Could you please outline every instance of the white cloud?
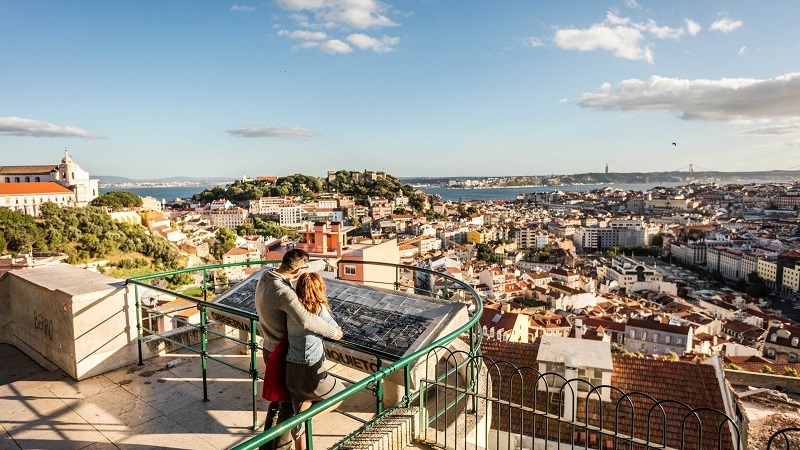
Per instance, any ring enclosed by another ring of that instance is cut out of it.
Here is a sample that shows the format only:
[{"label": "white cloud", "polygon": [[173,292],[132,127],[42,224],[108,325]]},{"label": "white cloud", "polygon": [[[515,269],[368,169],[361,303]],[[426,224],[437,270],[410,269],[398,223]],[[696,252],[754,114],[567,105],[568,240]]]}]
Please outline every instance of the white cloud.
[{"label": "white cloud", "polygon": [[377,39],[364,34],[351,34],[345,39],[350,43],[362,50],[371,50],[377,53],[386,53],[392,51],[392,46],[396,45],[399,41],[399,38],[385,36],[380,39]]},{"label": "white cloud", "polygon": [[686,18],[684,21],[686,25],[686,29],[688,33],[692,36],[696,36],[701,31],[701,27],[698,23],[693,21],[693,20]]},{"label": "white cloud", "polygon": [[292,11],[308,11],[313,17],[313,22],[308,19],[303,21],[308,27],[317,28],[346,28],[363,29],[396,26],[398,25],[387,17],[388,6],[378,0],[277,0],[277,4],[283,8]]},{"label": "white cloud", "polygon": [[278,35],[304,41],[293,48],[316,49],[333,54],[351,53],[353,49],[347,42],[362,50],[371,50],[377,53],[384,53],[392,51],[392,47],[399,42],[399,38],[389,37],[375,38],[363,33],[356,33],[352,31],[399,26],[388,17],[389,6],[378,0],[276,0],[277,5],[287,11],[286,17],[294,21],[299,30],[292,31],[280,30]]},{"label": "white cloud", "polygon": [[642,9],[640,5],[634,0],[625,0],[625,3],[628,8],[635,10],[640,10]]},{"label": "white cloud", "polygon": [[230,10],[236,12],[252,12],[256,10],[256,8],[252,6],[244,5],[238,5],[234,4],[236,5],[231,6]]},{"label": "white cloud", "polygon": [[744,46],[740,48],[737,53],[739,54],[737,55],[741,57],[745,55],[747,47],[745,46]]},{"label": "white cloud", "polygon": [[646,30],[652,34],[657,38],[662,39],[678,39],[684,35],[685,31],[681,28],[673,28],[666,26],[659,26],[652,19],[648,21],[646,26]]},{"label": "white cloud", "polygon": [[652,19],[645,22],[637,22],[628,17],[622,17],[614,12],[608,11],[603,21],[597,23],[586,29],[572,28],[557,29],[552,42],[559,48],[583,51],[591,51],[601,49],[611,51],[616,57],[634,60],[644,60],[653,64],[653,54],[651,44],[645,39],[649,36],[658,39],[679,39],[687,33],[694,35],[699,31],[699,26],[686,18],[687,29],[680,27],[675,28],[658,24]]},{"label": "white cloud", "polygon": [[742,21],[734,21],[726,17],[712,23],[708,29],[713,30],[719,31],[724,33],[728,33],[744,25]]},{"label": "white cloud", "polygon": [[236,129],[228,130],[228,133],[237,137],[260,138],[282,138],[289,139],[315,137],[319,134],[315,131],[299,127],[271,127],[249,126]]},{"label": "white cloud", "polygon": [[524,44],[527,46],[532,48],[543,47],[546,45],[544,41],[538,38],[533,37],[529,37],[524,39]]},{"label": "white cloud", "polygon": [[759,128],[742,132],[743,135],[754,135],[777,136],[800,135],[800,123],[792,123],[790,124],[783,124]]},{"label": "white cloud", "polygon": [[346,43],[337,39],[332,39],[324,42],[307,41],[300,44],[300,48],[313,49],[318,49],[326,53],[333,54],[344,54],[352,52],[352,48]]},{"label": "white cloud", "polygon": [[302,40],[307,41],[319,41],[327,39],[327,34],[323,32],[315,32],[304,30],[296,30],[290,32],[286,30],[280,30],[278,33],[279,36],[288,37],[294,39]]},{"label": "white cloud", "polygon": [[646,80],[632,79],[622,81],[615,89],[606,83],[596,93],[584,93],[579,104],[584,108],[604,110],[651,110],[672,112],[684,119],[718,121],[757,121],[781,118],[800,118],[800,103],[795,100],[800,97],[800,73],[791,73],[771,79],[728,79],[708,80],[704,79],[690,80],[654,76]]},{"label": "white cloud", "polygon": [[42,137],[72,137],[96,139],[102,137],[88,131],[75,127],[58,125],[34,120],[15,117],[0,117],[0,135],[15,136]]},{"label": "white cloud", "polygon": [[558,29],[552,42],[560,48],[584,51],[590,51],[601,49],[612,51],[615,56],[626,59],[637,60],[644,59],[653,64],[652,50],[644,42],[644,37],[638,29],[621,26],[610,26],[597,24],[588,29]]}]

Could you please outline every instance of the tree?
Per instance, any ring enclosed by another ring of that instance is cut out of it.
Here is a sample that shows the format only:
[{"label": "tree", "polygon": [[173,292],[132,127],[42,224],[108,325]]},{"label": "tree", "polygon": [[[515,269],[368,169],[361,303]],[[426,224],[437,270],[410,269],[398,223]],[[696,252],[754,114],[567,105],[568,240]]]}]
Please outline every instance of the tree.
[{"label": "tree", "polygon": [[542,251],[538,253],[538,261],[542,263],[546,262],[548,261],[550,257],[550,253],[546,251]]},{"label": "tree", "polygon": [[236,244],[236,235],[234,231],[225,227],[220,227],[215,236],[217,240],[216,244],[214,246],[214,255],[217,259],[221,259],[223,254],[233,248]]},{"label": "tree", "polygon": [[794,377],[796,377],[794,378],[800,377],[800,373],[793,367],[791,367],[787,366],[784,370],[782,374],[783,376]]},{"label": "tree", "polygon": [[112,191],[97,197],[91,201],[90,205],[97,207],[106,207],[116,211],[133,207],[141,207],[143,203],[141,197],[131,192],[123,191]]},{"label": "tree", "polygon": [[477,248],[477,254],[476,258],[479,260],[485,261],[490,263],[495,261],[495,254],[493,250],[489,245],[483,244],[479,244]]},{"label": "tree", "polygon": [[656,247],[662,247],[664,242],[664,238],[662,234],[657,234],[652,237],[651,242],[651,246]]},{"label": "tree", "polygon": [[764,365],[759,371],[760,373],[769,374],[773,374],[774,372],[774,371],[770,366],[766,365]]}]

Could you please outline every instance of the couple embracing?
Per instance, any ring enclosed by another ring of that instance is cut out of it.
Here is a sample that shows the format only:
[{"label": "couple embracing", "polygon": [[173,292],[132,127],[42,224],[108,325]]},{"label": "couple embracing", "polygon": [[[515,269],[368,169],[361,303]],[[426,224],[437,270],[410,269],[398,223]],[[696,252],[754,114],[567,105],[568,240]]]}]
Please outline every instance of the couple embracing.
[{"label": "couple embracing", "polygon": [[[269,390],[274,398],[285,397],[274,393],[285,385],[292,401],[269,401],[266,425],[267,429],[310,407],[312,403],[326,399],[344,389],[341,382],[328,374],[324,367],[323,337],[338,340],[342,338],[342,331],[330,314],[323,281],[318,273],[307,272],[309,257],[305,250],[293,249],[285,254],[279,267],[263,274],[256,288],[255,300],[261,334],[264,340],[264,357],[267,364],[265,376],[265,395]],[[266,444],[261,449],[290,449],[293,436],[298,450],[304,448],[305,440],[301,431],[294,431],[292,437],[287,433]],[[281,375],[275,375],[275,367],[285,368],[285,379],[281,380]],[[296,288],[291,284],[296,279]]]}]

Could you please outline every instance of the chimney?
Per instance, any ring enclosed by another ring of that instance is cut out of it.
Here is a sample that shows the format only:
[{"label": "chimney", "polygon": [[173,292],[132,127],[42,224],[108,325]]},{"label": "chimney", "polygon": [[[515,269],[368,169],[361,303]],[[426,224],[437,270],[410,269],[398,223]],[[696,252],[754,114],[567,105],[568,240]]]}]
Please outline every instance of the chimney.
[{"label": "chimney", "polygon": [[583,329],[583,322],[581,318],[576,318],[574,323],[575,331],[575,338],[578,339],[582,339]]}]

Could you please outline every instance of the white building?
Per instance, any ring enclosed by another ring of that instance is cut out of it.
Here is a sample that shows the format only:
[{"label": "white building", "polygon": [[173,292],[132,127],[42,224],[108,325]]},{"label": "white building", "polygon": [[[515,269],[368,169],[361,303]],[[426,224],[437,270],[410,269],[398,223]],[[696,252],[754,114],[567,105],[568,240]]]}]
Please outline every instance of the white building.
[{"label": "white building", "polygon": [[[66,151],[59,165],[5,166],[0,166],[0,185],[22,184],[14,189],[6,185],[4,191],[13,197],[0,198],[0,206],[8,206],[23,212],[34,211],[38,214],[38,205],[47,201],[51,201],[62,206],[73,206],[82,207],[86,206],[99,195],[98,179],[90,179],[88,172],[84,170],[70,158]],[[72,199],[65,199],[63,190],[55,188],[50,184],[46,187],[35,187],[35,183],[50,183],[58,185],[70,191]]]},{"label": "white building", "polygon": [[664,278],[654,267],[648,266],[642,262],[630,257],[622,255],[618,255],[613,258],[610,266],[604,267],[604,275],[607,282],[611,282],[616,281],[622,290],[629,293],[635,282],[661,282]]}]

